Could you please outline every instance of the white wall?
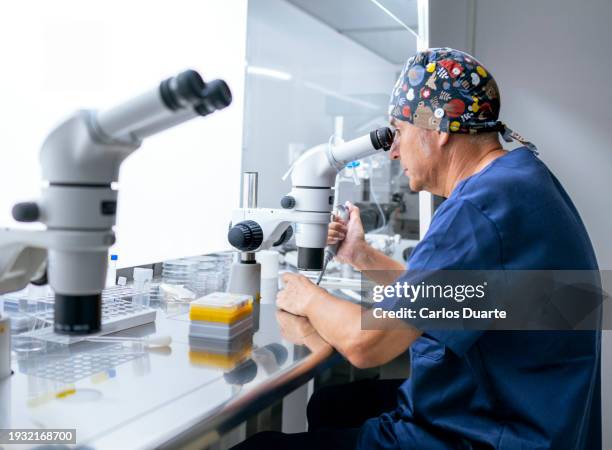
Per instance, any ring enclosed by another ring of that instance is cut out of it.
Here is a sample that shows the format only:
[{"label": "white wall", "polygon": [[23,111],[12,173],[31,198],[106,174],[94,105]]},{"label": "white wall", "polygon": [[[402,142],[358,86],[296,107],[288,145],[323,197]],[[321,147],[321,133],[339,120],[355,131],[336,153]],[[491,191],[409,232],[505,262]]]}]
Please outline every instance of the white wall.
[{"label": "white wall", "polygon": [[542,158],[559,178],[576,204],[591,236],[602,269],[612,269],[612,209],[610,176],[612,169],[612,133],[611,120],[612,90],[610,83],[612,64],[610,45],[612,41],[612,3],[608,0],[590,0],[586,2],[571,0],[517,0],[510,2],[499,0],[477,1],[476,14],[475,54],[496,76],[502,95],[502,115],[512,127],[539,146]]},{"label": "white wall", "polygon": [[[612,69],[610,45],[612,41],[612,2],[605,0],[592,0],[585,2],[570,0],[523,0],[508,2],[501,0],[477,1],[476,16],[475,55],[494,73],[501,88],[503,117],[512,127],[539,146],[542,158],[559,178],[574,201],[585,223],[595,247],[600,267],[608,270],[612,269],[612,192],[610,178],[612,171],[612,132],[611,121],[612,89],[609,82]],[[612,335],[605,331],[602,352],[602,393],[604,448],[612,448],[612,428],[608,425],[612,417]]]},{"label": "white wall", "polygon": [[[612,208],[610,175],[612,171],[612,131],[611,120],[612,90],[610,83],[612,64],[610,45],[612,41],[612,3],[608,0],[591,0],[584,2],[573,0],[458,0],[452,3],[456,11],[447,11],[447,0],[430,0],[430,31],[434,30],[435,46],[447,45],[470,51],[494,74],[500,87],[502,102],[501,117],[514,129],[537,145],[541,157],[558,177],[575,203],[587,227],[602,269],[612,270]],[[612,429],[609,425],[612,415],[612,339],[607,331],[604,335],[602,372],[604,432],[604,448],[612,448]]]},{"label": "white wall", "polygon": [[[341,110],[345,113],[345,138],[355,138],[355,127],[375,117],[386,119],[388,98],[396,77],[397,67],[286,2],[282,0],[253,0],[249,6],[247,58],[250,65],[275,69],[290,75],[291,80],[283,80],[257,75],[248,75],[246,87],[245,130],[243,170],[259,172],[259,206],[279,207],[279,200],[290,188],[290,181],[282,182],[281,178],[289,166],[289,143],[296,143],[307,148],[327,141],[334,130],[333,112]],[[341,100],[338,96],[345,96],[357,101],[353,103]]]},{"label": "white wall", "polygon": [[119,266],[127,266],[224,248],[227,225],[232,207],[237,206],[239,197],[240,152],[242,135],[244,65],[246,33],[246,2],[242,0],[177,0],[173,2],[123,1],[85,2],[77,0],[28,0],[0,3],[0,53],[3,59],[0,74],[0,164],[2,168],[0,195],[0,224],[14,225],[9,212],[14,202],[38,196],[40,185],[38,153],[42,141],[55,124],[79,107],[101,109],[112,106],[156,85],[163,79],[187,68],[195,68],[207,79],[224,78],[234,93],[234,104],[227,109],[201,120],[196,120],[146,141],[142,148],[127,159],[121,170],[116,252],[120,255]]}]

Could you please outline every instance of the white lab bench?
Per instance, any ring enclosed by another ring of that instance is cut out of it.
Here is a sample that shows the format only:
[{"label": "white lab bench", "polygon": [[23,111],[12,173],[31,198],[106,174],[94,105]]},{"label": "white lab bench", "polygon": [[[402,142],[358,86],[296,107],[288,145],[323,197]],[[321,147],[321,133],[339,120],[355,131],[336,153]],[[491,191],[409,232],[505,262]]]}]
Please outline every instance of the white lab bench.
[{"label": "white lab bench", "polygon": [[145,350],[114,343],[81,342],[67,347],[48,343],[41,350],[18,355],[13,361],[14,375],[0,382],[0,429],[36,428],[40,429],[63,428],[76,429],[77,446],[98,449],[179,448],[204,448],[254,414],[272,404],[307,382],[317,371],[329,366],[339,358],[325,342],[310,350],[302,345],[295,345],[281,336],[274,304],[259,305],[259,327],[246,344],[245,352],[247,364],[231,369],[209,355],[204,357],[190,346],[188,335],[189,325],[185,311],[168,311],[158,309],[156,322],[126,330],[115,335],[144,336],[154,333],[171,335],[171,348]]}]

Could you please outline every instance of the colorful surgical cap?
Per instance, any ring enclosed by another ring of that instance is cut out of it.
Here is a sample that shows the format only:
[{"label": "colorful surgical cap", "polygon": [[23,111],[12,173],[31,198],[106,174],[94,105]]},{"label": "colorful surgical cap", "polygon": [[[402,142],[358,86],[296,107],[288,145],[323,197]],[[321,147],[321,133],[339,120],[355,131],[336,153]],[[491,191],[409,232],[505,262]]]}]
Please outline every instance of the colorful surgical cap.
[{"label": "colorful surgical cap", "polygon": [[398,120],[409,122],[418,127],[432,130],[453,133],[475,133],[496,131],[501,133],[504,139],[509,142],[514,139],[536,152],[535,146],[510,129],[503,123],[498,121],[500,106],[500,93],[496,82],[490,73],[473,57],[463,52],[449,48],[432,48],[418,53],[407,61],[392,91],[388,114]]}]

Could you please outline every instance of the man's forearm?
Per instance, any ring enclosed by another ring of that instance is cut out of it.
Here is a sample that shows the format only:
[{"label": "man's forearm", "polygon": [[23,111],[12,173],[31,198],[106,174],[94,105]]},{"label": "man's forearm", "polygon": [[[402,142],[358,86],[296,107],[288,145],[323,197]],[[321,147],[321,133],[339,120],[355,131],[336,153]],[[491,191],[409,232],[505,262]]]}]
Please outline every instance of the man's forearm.
[{"label": "man's forearm", "polygon": [[356,254],[356,258],[352,263],[353,267],[361,272],[368,278],[378,283],[389,284],[396,280],[405,270],[405,266],[401,263],[389,257],[383,253],[375,249],[366,243],[364,243]]},{"label": "man's forearm", "polygon": [[325,292],[321,297],[309,303],[306,313],[311,324],[324,340],[346,356],[347,349],[351,347],[351,341],[354,339],[355,331],[361,329],[361,307],[356,304],[338,299],[327,292]]},{"label": "man's forearm", "polygon": [[386,363],[405,351],[413,341],[420,336],[420,332],[414,328],[410,328],[398,322],[388,323],[389,329],[371,330],[362,329],[362,308],[358,305],[335,297],[327,292],[320,297],[310,302],[306,310],[306,314],[311,324],[323,339],[342,354],[354,365],[361,368],[372,367]]}]

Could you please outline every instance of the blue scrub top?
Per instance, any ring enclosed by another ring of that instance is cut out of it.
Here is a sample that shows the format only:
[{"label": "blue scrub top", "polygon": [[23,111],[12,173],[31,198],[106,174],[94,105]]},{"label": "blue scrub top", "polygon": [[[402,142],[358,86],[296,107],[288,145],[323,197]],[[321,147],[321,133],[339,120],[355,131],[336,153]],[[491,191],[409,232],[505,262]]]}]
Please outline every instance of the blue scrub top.
[{"label": "blue scrub top", "polygon": [[[362,449],[464,449],[468,448],[525,449],[601,449],[600,331],[461,331],[423,330],[424,334],[411,345],[411,376],[398,390],[398,409],[367,421],[361,429],[358,447]],[[480,172],[462,181],[437,211],[427,234],[415,249],[408,263],[408,269],[427,270],[454,269],[578,270],[598,268],[594,252],[586,230],[575,207],[557,179],[531,151],[522,147],[495,160]]]}]

